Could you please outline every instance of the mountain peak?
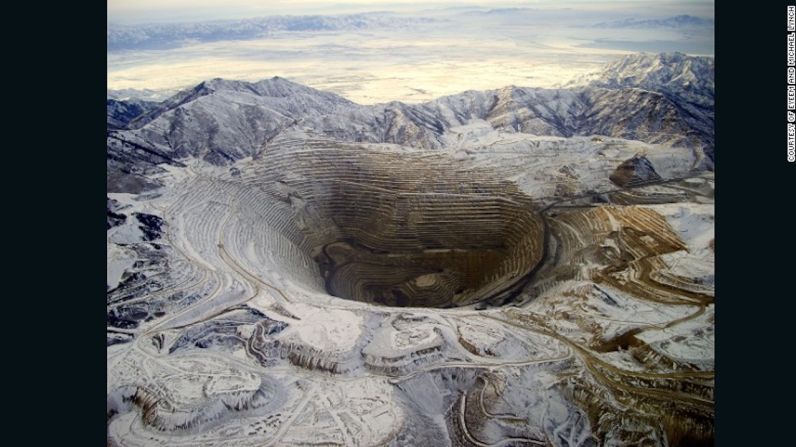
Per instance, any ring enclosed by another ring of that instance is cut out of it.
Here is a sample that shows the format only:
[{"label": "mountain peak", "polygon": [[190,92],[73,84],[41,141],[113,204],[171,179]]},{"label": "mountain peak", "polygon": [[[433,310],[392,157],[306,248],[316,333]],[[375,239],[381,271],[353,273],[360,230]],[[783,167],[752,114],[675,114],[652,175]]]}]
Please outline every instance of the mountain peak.
[{"label": "mountain peak", "polygon": [[253,82],[218,78],[210,79],[202,82],[191,90],[200,95],[218,92],[229,92],[249,94],[265,97],[284,98],[299,95],[306,95],[321,96],[332,95],[329,93],[320,91],[289,80],[279,76],[273,77]]},{"label": "mountain peak", "polygon": [[626,56],[605,66],[599,70],[581,77],[568,84],[568,86],[589,86],[609,88],[626,88],[633,87],[662,92],[666,91],[701,90],[712,96],[714,81],[714,61],[712,57],[690,55],[679,52],[669,53],[639,53]]}]

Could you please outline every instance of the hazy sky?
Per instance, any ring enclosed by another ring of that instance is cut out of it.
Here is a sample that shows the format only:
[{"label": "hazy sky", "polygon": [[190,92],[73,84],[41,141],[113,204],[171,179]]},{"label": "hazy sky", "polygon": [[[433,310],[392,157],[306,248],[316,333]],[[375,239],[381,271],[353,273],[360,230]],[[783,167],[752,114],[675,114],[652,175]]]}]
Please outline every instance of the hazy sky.
[{"label": "hazy sky", "polygon": [[[628,53],[676,51],[705,55],[713,55],[713,1],[626,0],[622,1],[552,0],[528,1],[482,1],[353,0],[320,2],[312,0],[226,0],[108,0],[108,89],[149,89],[169,93],[215,77],[253,81],[278,76],[341,95],[360,103],[395,101],[418,102],[471,89],[482,90],[514,85],[529,87],[554,87]],[[375,11],[379,13],[349,20],[345,14]],[[323,21],[299,17],[303,15],[324,15]],[[500,7],[522,8],[508,11],[493,11]],[[273,19],[283,15],[295,16],[288,19]]]},{"label": "hazy sky", "polygon": [[577,8],[617,10],[640,10],[652,7],[657,11],[674,13],[679,9],[698,11],[700,16],[713,17],[713,1],[705,0],[662,1],[656,0],[616,0],[612,1],[590,0],[435,0],[420,1],[414,0],[265,0],[108,0],[108,20],[117,23],[137,23],[242,18],[269,15],[336,14],[383,10],[400,11],[478,6],[486,8],[515,7],[550,8]]},{"label": "hazy sky", "polygon": [[[352,13],[379,10],[398,10],[469,5],[476,5],[480,2],[466,0],[457,2],[441,1],[418,2],[417,0],[353,0],[335,1],[299,0],[270,0],[264,1],[248,0],[152,0],[108,0],[108,17],[110,21],[122,23],[153,22],[183,20],[205,20],[213,18],[224,19],[271,15],[333,14],[342,13]],[[486,5],[512,5],[520,3],[526,4],[535,2],[492,2],[486,0]]]}]

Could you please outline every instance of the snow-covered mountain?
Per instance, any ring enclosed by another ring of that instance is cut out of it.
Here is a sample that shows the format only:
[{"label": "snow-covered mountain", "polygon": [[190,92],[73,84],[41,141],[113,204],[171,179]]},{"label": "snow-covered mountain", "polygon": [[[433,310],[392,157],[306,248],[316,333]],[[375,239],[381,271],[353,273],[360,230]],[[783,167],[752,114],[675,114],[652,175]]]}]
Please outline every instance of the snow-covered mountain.
[{"label": "snow-covered mountain", "polygon": [[661,95],[678,109],[678,115],[688,126],[698,133],[705,143],[703,149],[709,158],[713,159],[713,141],[715,91],[714,74],[715,65],[712,57],[687,55],[682,53],[669,53],[651,54],[641,53],[627,56],[607,65],[602,69],[579,78],[566,86],[570,88],[585,87],[597,87],[617,90],[628,89],[640,89]]},{"label": "snow-covered mountain", "polygon": [[713,153],[713,59],[676,54],[631,55],[607,66],[601,71],[560,89],[510,87],[485,91],[469,91],[420,104],[391,103],[371,105],[360,105],[334,94],[317,90],[277,77],[254,83],[213,78],[157,104],[108,100],[108,155],[111,165],[126,172],[135,172],[128,165],[145,170],[160,163],[176,163],[188,157],[200,158],[214,165],[225,165],[260,153],[270,139],[289,129],[347,142],[391,143],[430,149],[443,148],[447,130],[477,120],[485,120],[496,130],[565,137],[599,135],[700,149],[711,163]]},{"label": "snow-covered mountain", "polygon": [[130,121],[156,107],[158,104],[157,102],[138,100],[139,99],[120,100],[108,98],[106,102],[107,112],[107,124],[109,129],[122,128],[126,127]]},{"label": "snow-covered mountain", "polygon": [[714,58],[704,56],[691,56],[676,52],[655,54],[640,53],[627,56],[607,65],[600,70],[581,77],[572,82],[568,86],[580,86],[584,85],[609,88],[640,88],[676,96],[686,100],[712,106],[714,94]]},{"label": "snow-covered mountain", "polygon": [[366,106],[277,77],[254,83],[212,79],[157,103],[108,100],[107,289],[107,437],[109,445],[261,446],[266,445],[548,445],[558,447],[606,445],[712,445],[714,437],[714,177],[705,154],[713,147],[712,106],[698,109],[691,97],[710,98],[713,70],[690,71],[697,79],[684,88],[684,66],[699,64],[685,55],[629,58],[584,84],[556,89],[509,87],[485,91],[469,91],[419,104],[395,102]]}]

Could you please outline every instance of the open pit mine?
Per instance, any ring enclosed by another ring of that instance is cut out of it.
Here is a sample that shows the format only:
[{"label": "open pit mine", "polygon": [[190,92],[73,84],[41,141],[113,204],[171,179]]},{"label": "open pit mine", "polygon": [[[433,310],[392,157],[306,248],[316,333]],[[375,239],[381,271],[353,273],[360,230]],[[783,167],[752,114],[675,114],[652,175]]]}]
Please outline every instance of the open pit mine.
[{"label": "open pit mine", "polygon": [[506,88],[484,92],[470,91],[424,103],[362,105],[279,78],[253,83],[213,79],[160,103],[108,100],[107,289],[107,439],[110,446],[525,446],[645,446],[712,445],[714,420],[713,59],[679,54],[630,55],[563,89]]}]

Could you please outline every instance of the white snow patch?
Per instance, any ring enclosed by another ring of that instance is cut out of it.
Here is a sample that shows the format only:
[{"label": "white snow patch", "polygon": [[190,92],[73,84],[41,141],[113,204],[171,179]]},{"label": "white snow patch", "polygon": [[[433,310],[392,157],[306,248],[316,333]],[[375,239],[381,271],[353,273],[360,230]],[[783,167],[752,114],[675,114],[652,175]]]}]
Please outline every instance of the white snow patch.
[{"label": "white snow patch", "polygon": [[327,352],[343,352],[352,350],[361,334],[364,322],[362,317],[353,312],[340,309],[322,308],[300,303],[294,303],[289,306],[290,311],[301,319],[300,321],[290,321],[291,328],[305,344]]},{"label": "white snow patch", "polygon": [[108,243],[107,246],[107,271],[106,275],[107,279],[107,284],[110,289],[113,289],[117,287],[125,271],[133,265],[136,259],[135,253],[133,251],[112,243]]}]

